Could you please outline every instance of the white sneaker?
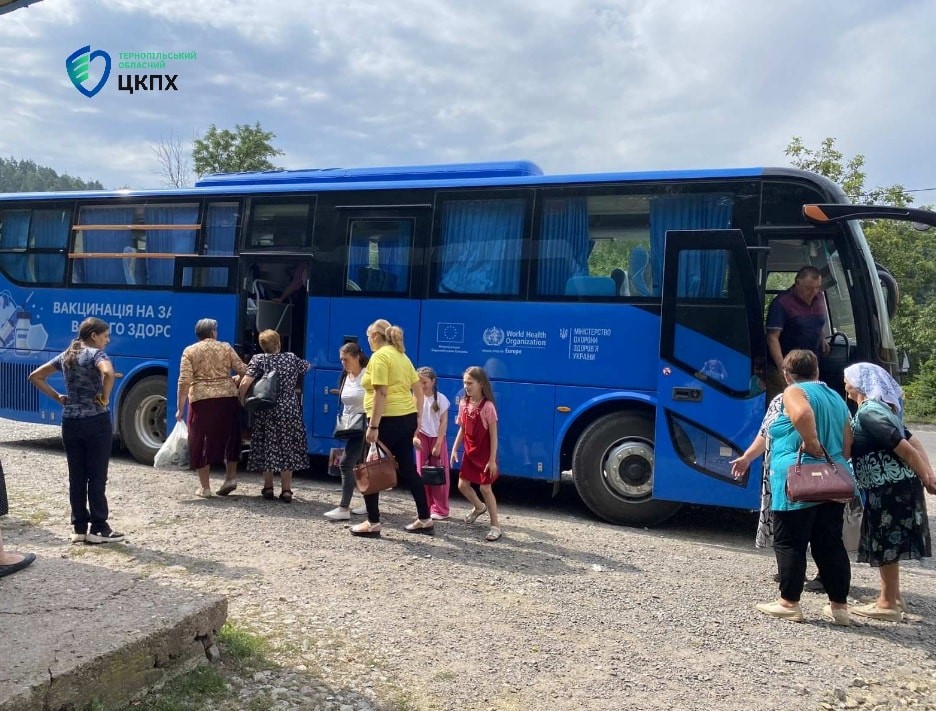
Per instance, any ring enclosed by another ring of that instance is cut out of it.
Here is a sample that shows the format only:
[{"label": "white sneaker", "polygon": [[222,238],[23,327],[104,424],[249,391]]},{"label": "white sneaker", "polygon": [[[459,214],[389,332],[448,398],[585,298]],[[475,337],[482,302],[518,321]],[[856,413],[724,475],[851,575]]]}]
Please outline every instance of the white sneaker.
[{"label": "white sneaker", "polygon": [[209,498],[213,496],[213,494],[210,488],[204,488],[198,487],[195,491],[195,496],[202,498]]},{"label": "white sneaker", "polygon": [[350,513],[356,515],[367,515],[367,509],[365,504],[361,504],[361,505],[354,507],[350,509]]},{"label": "white sneaker", "polygon": [[348,509],[344,509],[337,507],[324,513],[325,518],[335,521],[341,521],[350,520],[351,513]]},{"label": "white sneaker", "polygon": [[435,513],[431,513],[431,518],[432,520],[441,521],[445,521],[449,520],[449,516],[446,516],[441,514]]}]

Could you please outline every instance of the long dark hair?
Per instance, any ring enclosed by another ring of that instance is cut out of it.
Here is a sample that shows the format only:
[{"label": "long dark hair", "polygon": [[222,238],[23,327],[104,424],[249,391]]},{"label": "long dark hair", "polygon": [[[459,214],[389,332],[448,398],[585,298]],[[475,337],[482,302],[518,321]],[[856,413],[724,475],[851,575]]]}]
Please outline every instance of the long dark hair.
[{"label": "long dark hair", "polygon": [[109,324],[102,320],[94,317],[88,317],[80,325],[78,331],[78,337],[74,339],[67,350],[63,359],[63,368],[70,368],[74,365],[80,352],[90,338],[94,335],[105,333],[110,330]]},{"label": "long dark hair", "polygon": [[[366,367],[369,358],[363,351],[358,343],[350,341],[340,347],[339,354],[353,357],[357,357],[362,368]],[[338,386],[339,392],[342,388],[348,375],[348,371],[343,369]]]}]

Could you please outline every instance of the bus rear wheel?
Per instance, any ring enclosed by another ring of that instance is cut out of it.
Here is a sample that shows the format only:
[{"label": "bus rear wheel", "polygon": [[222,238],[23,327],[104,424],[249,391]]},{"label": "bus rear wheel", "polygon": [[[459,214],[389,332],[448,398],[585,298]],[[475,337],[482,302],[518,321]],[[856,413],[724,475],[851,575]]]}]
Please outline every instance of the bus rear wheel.
[{"label": "bus rear wheel", "polygon": [[123,401],[120,414],[120,434],[124,445],[135,459],[144,464],[152,464],[156,453],[166,438],[166,413],[167,401],[166,396],[167,380],[164,375],[146,377],[134,385]]},{"label": "bus rear wheel", "polygon": [[654,425],[650,418],[634,413],[616,413],[601,417],[586,428],[576,443],[572,461],[573,478],[577,491],[585,503],[597,516],[611,523],[634,526],[653,526],[663,522],[675,514],[682,505],[677,502],[652,500],[654,453]]}]

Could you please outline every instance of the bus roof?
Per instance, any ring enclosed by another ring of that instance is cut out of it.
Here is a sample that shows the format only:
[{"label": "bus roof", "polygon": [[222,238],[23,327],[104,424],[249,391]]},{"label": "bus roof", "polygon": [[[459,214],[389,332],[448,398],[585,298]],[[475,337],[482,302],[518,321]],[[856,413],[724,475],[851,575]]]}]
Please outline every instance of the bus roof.
[{"label": "bus roof", "polygon": [[341,168],[286,170],[280,169],[268,171],[210,174],[195,182],[195,187],[208,187],[228,185],[296,184],[342,182],[362,182],[465,179],[472,178],[486,179],[504,177],[543,176],[542,168],[529,161],[470,163],[416,166],[400,166],[345,169]]},{"label": "bus roof", "polygon": [[80,191],[0,194],[0,202],[135,198],[200,199],[206,195],[238,197],[247,194],[268,194],[352,190],[372,190],[473,187],[501,188],[657,181],[717,180],[779,176],[798,178],[818,185],[838,197],[842,190],[829,180],[816,174],[792,168],[759,168],[707,169],[546,175],[531,161],[403,167],[280,171],[253,173],[219,174],[202,178],[194,188],[183,188],[101,191]]}]

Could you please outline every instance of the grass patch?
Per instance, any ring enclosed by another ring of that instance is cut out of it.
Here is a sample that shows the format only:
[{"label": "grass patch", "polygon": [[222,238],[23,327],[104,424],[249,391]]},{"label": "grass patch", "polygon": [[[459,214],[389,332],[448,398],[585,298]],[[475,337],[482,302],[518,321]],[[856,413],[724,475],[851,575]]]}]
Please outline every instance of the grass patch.
[{"label": "grass patch", "polygon": [[226,623],[220,631],[218,641],[224,655],[241,664],[251,663],[255,664],[265,661],[269,651],[269,643],[263,638],[244,629],[236,627],[230,623]]},{"label": "grass patch", "polygon": [[232,696],[225,677],[217,667],[204,665],[169,682],[158,691],[150,694],[127,708],[136,711],[199,711],[205,707],[207,700],[220,701]]},{"label": "grass patch", "polygon": [[[220,663],[201,665],[192,671],[177,677],[128,706],[122,711],[200,711],[207,707],[226,708],[238,692],[228,680],[254,671],[257,667],[271,666],[267,656],[268,642],[261,637],[226,622],[217,639],[221,652]],[[257,711],[269,709],[272,699],[258,697],[251,701],[251,711],[256,703],[262,704],[256,707]]]}]

